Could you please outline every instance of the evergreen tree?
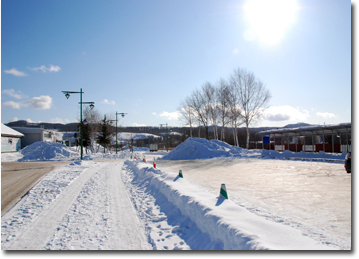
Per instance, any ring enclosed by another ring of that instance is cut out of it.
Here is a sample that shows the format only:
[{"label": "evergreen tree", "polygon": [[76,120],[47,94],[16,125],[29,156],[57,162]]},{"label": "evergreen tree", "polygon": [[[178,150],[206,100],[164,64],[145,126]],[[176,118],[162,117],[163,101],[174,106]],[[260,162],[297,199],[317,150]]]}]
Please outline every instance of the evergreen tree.
[{"label": "evergreen tree", "polygon": [[99,132],[98,139],[98,143],[104,147],[104,153],[106,152],[106,148],[110,145],[113,134],[114,133],[110,131],[110,122],[106,119],[106,115],[103,120],[101,122],[101,131]]},{"label": "evergreen tree", "polygon": [[89,144],[90,146],[90,141],[89,126],[86,120],[86,118],[83,123],[83,146],[85,147],[86,151],[87,154],[88,148]]}]

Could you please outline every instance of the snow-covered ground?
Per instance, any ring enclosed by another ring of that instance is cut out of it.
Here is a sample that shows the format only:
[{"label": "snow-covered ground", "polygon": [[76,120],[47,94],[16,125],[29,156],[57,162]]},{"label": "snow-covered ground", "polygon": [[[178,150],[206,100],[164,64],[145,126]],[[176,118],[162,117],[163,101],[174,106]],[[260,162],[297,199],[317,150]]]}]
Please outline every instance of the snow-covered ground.
[{"label": "snow-covered ground", "polygon": [[[87,154],[84,161],[78,161],[78,154],[75,150],[57,151],[53,157],[34,156],[34,148],[31,156],[24,154],[2,154],[2,162],[9,161],[69,160],[73,163],[53,171],[46,176],[18,203],[10,210],[2,216],[2,250],[21,249],[59,249],[86,250],[112,249],[141,250],[149,249],[170,250],[180,249],[185,250],[232,249],[312,250],[351,249],[350,238],[345,238],[333,236],[325,239],[317,238],[302,230],[309,226],[294,227],[286,221],[274,220],[265,213],[262,205],[256,205],[254,200],[250,200],[251,206],[247,206],[245,202],[241,204],[236,200],[222,198],[208,188],[187,179],[178,177],[177,173],[161,170],[160,161],[157,169],[149,162],[142,162],[143,157],[153,157],[152,153],[144,151],[132,153],[124,152],[117,154]],[[280,157],[280,153],[253,151],[240,150],[218,141],[209,141],[197,139],[190,139],[163,157],[169,159],[204,159],[209,156],[212,163],[237,159],[265,161],[269,158]],[[303,152],[302,157],[309,161],[321,159],[323,164],[339,165],[343,163],[343,155],[314,154],[310,156]],[[282,157],[300,160],[300,155],[285,152]],[[96,162],[90,160],[108,160],[108,162]],[[183,153],[191,156],[184,158]],[[120,158],[124,161],[112,161]],[[270,206],[265,209],[270,210]]]},{"label": "snow-covered ground", "polygon": [[288,225],[299,230],[304,234],[318,241],[333,244],[346,249],[350,247],[351,233],[351,175],[346,173],[342,164],[322,162],[315,162],[269,159],[242,159],[177,160],[173,161],[165,160],[157,160],[157,168],[168,173],[178,173],[180,169],[184,177],[187,181],[206,190],[214,195],[218,195],[221,184],[225,183],[229,199],[237,205],[245,208],[254,214],[275,222]]},{"label": "snow-covered ground", "polygon": [[120,132],[122,133],[118,133],[118,140],[125,141],[130,141],[132,138],[135,142],[137,140],[151,138],[149,139],[161,138],[160,136],[148,133],[136,133],[124,132]]},{"label": "snow-covered ground", "polygon": [[314,153],[310,152],[292,152],[287,150],[283,152],[279,152],[274,150],[248,150],[238,147],[232,146],[224,142],[217,140],[213,140],[209,141],[201,138],[188,138],[188,139],[165,156],[160,159],[165,160],[188,160],[199,159],[222,158],[270,158],[268,159],[276,158],[280,159],[303,160],[319,161],[338,162],[343,163],[345,158],[346,153],[326,153],[322,151]]}]

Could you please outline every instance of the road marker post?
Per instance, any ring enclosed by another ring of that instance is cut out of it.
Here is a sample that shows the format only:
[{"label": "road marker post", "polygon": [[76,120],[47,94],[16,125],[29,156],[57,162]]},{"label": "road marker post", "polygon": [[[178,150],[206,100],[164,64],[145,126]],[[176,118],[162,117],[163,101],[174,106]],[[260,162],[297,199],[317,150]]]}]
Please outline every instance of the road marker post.
[{"label": "road marker post", "polygon": [[183,178],[182,170],[179,170],[179,175],[178,176],[182,178]]},{"label": "road marker post", "polygon": [[220,192],[220,196],[225,197],[223,198],[228,199],[228,194],[227,193],[225,184],[221,184]]}]

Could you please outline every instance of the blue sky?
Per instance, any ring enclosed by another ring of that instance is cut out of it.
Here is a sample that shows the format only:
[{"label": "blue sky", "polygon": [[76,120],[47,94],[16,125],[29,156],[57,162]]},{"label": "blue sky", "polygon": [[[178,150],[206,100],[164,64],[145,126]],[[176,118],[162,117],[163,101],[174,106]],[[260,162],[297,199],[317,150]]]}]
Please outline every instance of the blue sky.
[{"label": "blue sky", "polygon": [[[271,6],[259,8],[265,4],[255,5],[256,1],[226,0],[150,0],[113,1],[75,0],[1,0],[1,122],[5,123],[15,120],[27,120],[35,122],[73,122],[79,119],[79,95],[74,94],[67,100],[61,91],[78,91],[83,88],[83,101],[93,101],[100,114],[114,115],[116,111],[128,113],[119,123],[124,126],[144,125],[155,126],[164,123],[174,126],[182,125],[176,113],[181,101],[206,82],[216,83],[220,78],[228,79],[235,68],[243,68],[253,72],[271,92],[272,98],[264,119],[253,126],[283,126],[290,123],[303,122],[318,124],[333,124],[351,121],[351,2],[347,0],[297,0],[292,7],[279,0],[270,0]],[[275,10],[271,9],[278,2]]]}]

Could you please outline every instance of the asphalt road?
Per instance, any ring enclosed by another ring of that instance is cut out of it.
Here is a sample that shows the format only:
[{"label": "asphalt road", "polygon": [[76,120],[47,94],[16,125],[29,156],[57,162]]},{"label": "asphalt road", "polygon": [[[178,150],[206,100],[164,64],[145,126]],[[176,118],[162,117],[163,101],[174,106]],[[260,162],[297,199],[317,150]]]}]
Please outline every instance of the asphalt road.
[{"label": "asphalt road", "polygon": [[38,181],[48,173],[53,170],[57,168],[71,163],[71,162],[6,162],[2,162],[1,165],[1,216],[20,200],[22,196],[26,194]]}]

